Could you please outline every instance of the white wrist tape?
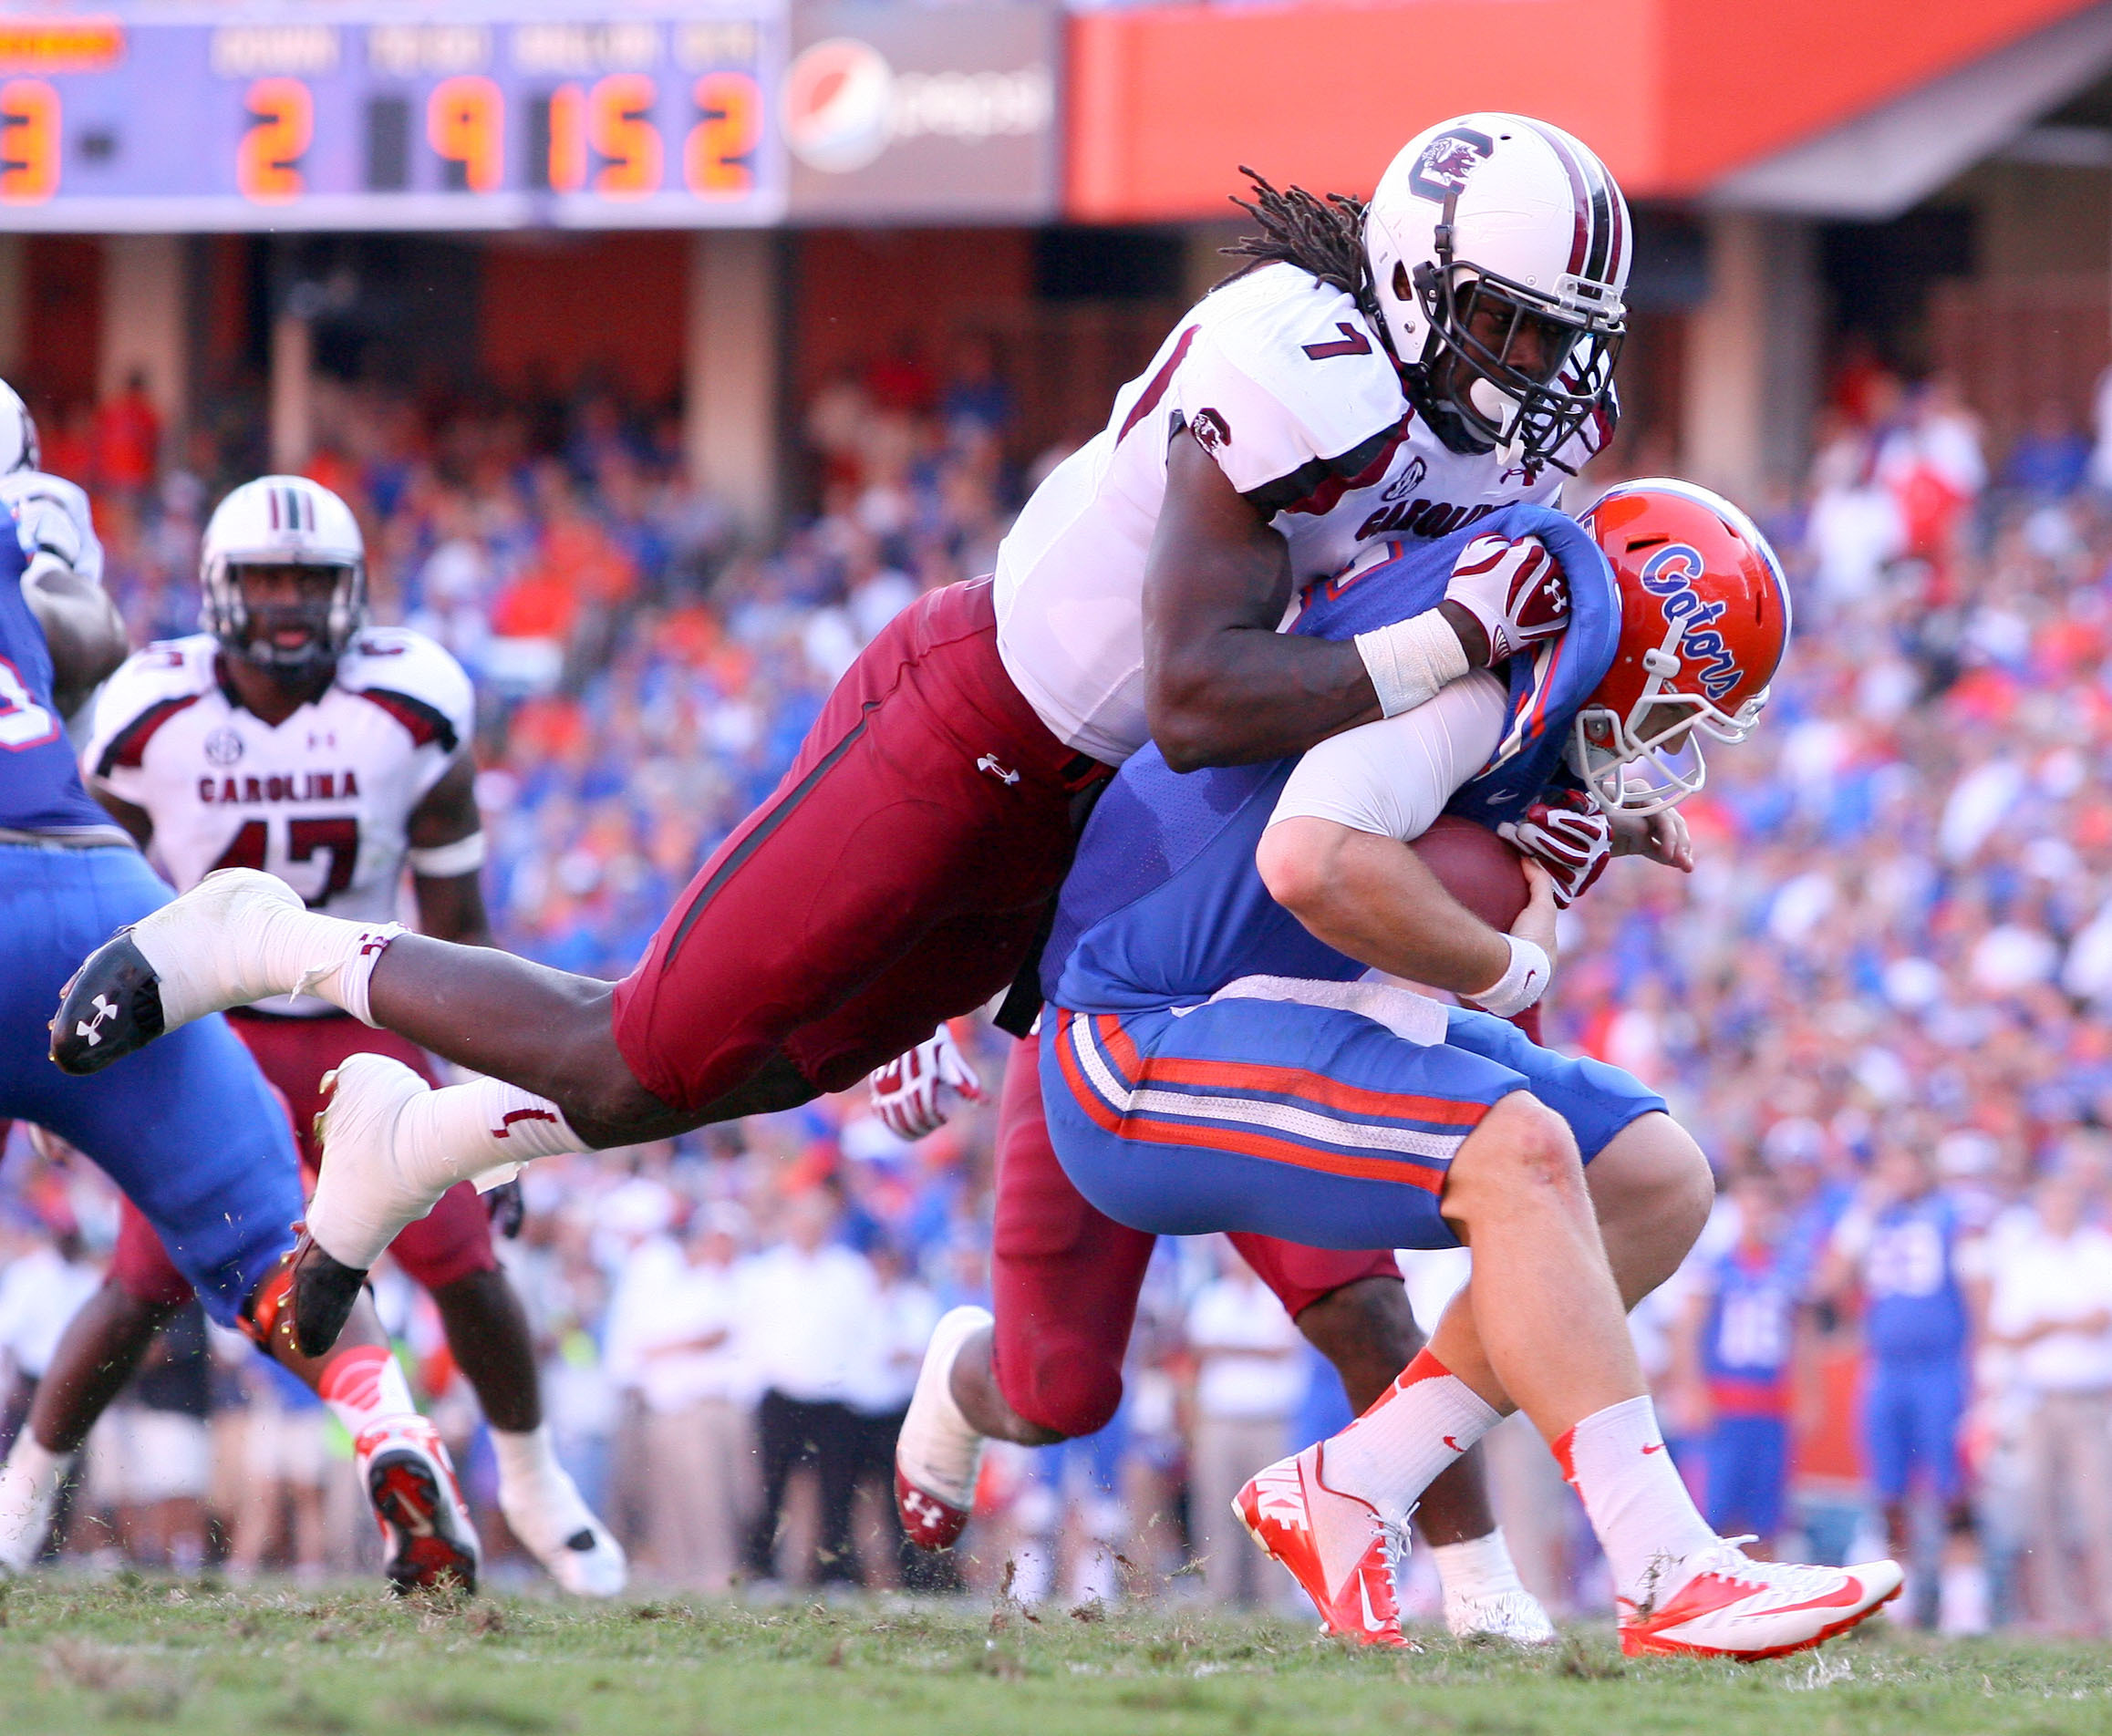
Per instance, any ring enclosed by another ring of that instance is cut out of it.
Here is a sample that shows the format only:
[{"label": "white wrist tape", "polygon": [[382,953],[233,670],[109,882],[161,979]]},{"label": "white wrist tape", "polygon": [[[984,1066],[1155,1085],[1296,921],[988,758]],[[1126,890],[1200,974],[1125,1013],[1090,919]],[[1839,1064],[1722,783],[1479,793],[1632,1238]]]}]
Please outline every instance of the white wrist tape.
[{"label": "white wrist tape", "polygon": [[486,835],[481,830],[451,843],[426,848],[412,848],[407,852],[406,859],[414,874],[429,878],[450,878],[470,873],[481,868],[486,860]]},{"label": "white wrist tape", "polygon": [[1428,702],[1444,686],[1468,674],[1469,666],[1456,633],[1439,609],[1433,608],[1407,620],[1355,636],[1355,643],[1372,679],[1384,716],[1394,717]]},{"label": "white wrist tape", "polygon": [[1551,982],[1552,968],[1546,951],[1536,942],[1513,935],[1504,935],[1510,951],[1509,966],[1495,985],[1480,994],[1465,997],[1483,1009],[1499,1018],[1511,1018],[1537,1003]]}]

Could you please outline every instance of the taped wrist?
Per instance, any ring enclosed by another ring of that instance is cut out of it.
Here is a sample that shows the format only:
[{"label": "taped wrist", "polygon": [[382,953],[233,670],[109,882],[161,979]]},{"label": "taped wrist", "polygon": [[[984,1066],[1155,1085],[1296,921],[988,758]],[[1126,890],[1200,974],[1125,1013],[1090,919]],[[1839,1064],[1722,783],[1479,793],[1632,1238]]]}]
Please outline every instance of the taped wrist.
[{"label": "taped wrist", "polygon": [[1510,951],[1510,960],[1505,974],[1489,988],[1478,994],[1465,997],[1484,1010],[1502,1018],[1515,1018],[1539,1000],[1551,980],[1551,966],[1545,949],[1533,941],[1513,935],[1504,935]]},{"label": "taped wrist", "polygon": [[1355,636],[1354,641],[1370,676],[1384,716],[1392,718],[1427,703],[1445,685],[1468,674],[1469,665],[1456,633],[1439,609],[1433,608],[1404,621]]}]

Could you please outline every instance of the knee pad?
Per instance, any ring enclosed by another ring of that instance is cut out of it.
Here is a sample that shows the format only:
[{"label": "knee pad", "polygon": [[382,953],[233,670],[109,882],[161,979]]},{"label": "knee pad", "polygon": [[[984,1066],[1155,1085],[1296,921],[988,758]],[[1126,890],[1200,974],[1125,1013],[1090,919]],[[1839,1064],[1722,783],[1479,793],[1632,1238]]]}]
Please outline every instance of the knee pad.
[{"label": "knee pad", "polygon": [[1074,1338],[1052,1336],[1022,1357],[1000,1357],[999,1367],[999,1384],[1007,1400],[1022,1418],[1071,1438],[1095,1433],[1112,1421],[1121,1404],[1123,1390],[1120,1355],[1110,1359],[1102,1346]]}]

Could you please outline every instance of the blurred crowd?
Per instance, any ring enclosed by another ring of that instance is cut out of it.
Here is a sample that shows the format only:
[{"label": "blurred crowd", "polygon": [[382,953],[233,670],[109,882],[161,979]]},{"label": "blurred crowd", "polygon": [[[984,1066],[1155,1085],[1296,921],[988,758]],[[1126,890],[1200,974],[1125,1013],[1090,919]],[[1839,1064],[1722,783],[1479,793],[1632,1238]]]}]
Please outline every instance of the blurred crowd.
[{"label": "blurred crowd", "polygon": [[[1567,919],[1550,1038],[1626,1066],[1667,1095],[1718,1166],[1722,1198],[1702,1247],[1634,1323],[1679,1461],[1718,1525],[1814,1560],[1902,1546],[1917,1560],[1910,1611],[1956,1628],[2112,1624],[2112,444],[2050,409],[1999,453],[1951,386],[1856,362],[1840,369],[1806,486],[1762,510],[1792,573],[1797,637],[1756,741],[1715,754],[1708,790],[1686,806],[1702,860],[1692,878],[1622,862]],[[527,1228],[504,1254],[534,1312],[560,1451],[649,1576],[673,1584],[995,1586],[1024,1597],[1162,1594],[1276,1602],[1285,1592],[1212,1517],[1253,1468],[1346,1420],[1340,1385],[1222,1243],[1168,1243],[1146,1287],[1123,1413],[1103,1435],[1058,1450],[994,1453],[964,1559],[937,1567],[904,1555],[888,1498],[891,1439],[937,1313],[987,1293],[990,1110],[975,1104],[918,1145],[898,1142],[853,1094],[660,1145],[545,1163],[529,1172]],[[775,780],[835,676],[918,591],[986,572],[1009,516],[1048,460],[1014,450],[1006,390],[971,347],[941,371],[896,358],[827,381],[803,418],[806,514],[767,550],[681,483],[674,422],[594,391],[553,404],[474,398],[440,413],[362,388],[323,391],[315,473],[353,501],[368,531],[376,610],[441,638],[479,680],[489,894],[504,944],[571,970],[624,972],[694,866]],[[71,1551],[338,1570],[363,1548],[328,1421],[238,1347],[200,1331],[114,1411],[76,1503]],[[243,460],[239,439],[198,439],[181,466],[139,466],[143,402],[88,418],[49,458],[95,478],[111,585],[140,638],[191,630],[201,516]],[[0,1349],[23,1390],[109,1239],[105,1193],[21,1148],[0,1168]],[[1527,1582],[1560,1611],[1602,1607],[1605,1588],[1579,1515],[1528,1430],[1511,1423],[1490,1442],[1498,1506]],[[422,1297],[398,1284],[383,1298],[422,1390],[456,1442],[489,1537],[503,1541],[474,1410]],[[1405,1262],[1425,1320],[1464,1277],[1463,1254]],[[957,1034],[994,1089],[1010,1043],[967,1020]],[[1416,1566],[1410,1610],[1434,1596]]]}]

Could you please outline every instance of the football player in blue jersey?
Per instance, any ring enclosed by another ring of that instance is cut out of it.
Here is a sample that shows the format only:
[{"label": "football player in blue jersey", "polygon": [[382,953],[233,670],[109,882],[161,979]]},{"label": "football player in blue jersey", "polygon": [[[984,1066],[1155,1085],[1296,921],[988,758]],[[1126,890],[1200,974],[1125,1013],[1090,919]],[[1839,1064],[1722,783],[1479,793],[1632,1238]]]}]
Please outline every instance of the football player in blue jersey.
[{"label": "football player in blue jersey", "polygon": [[1968,1354],[1973,1320],[1964,1268],[1968,1227],[1956,1197],[1941,1186],[1928,1147],[1911,1139],[1894,1138],[1880,1149],[1863,1193],[1835,1228],[1819,1291],[1830,1300],[1859,1294],[1869,1375],[1864,1398],[1863,1438],[1871,1482],[1882,1506],[1890,1546],[1904,1555],[1910,1546],[1910,1493],[1923,1484],[1941,1505],[1947,1536],[1945,1575],[1921,1585],[1910,1600],[1915,1618],[1927,1626],[1938,1617],[1937,1590],[1943,1576],[1970,1576],[1977,1557],[1976,1524],[1959,1447],[1970,1390]]},{"label": "football player in blue jersey", "polygon": [[[34,424],[16,393],[0,384],[0,496],[10,511],[0,543],[0,1116],[42,1125],[88,1155],[144,1214],[215,1319],[240,1328],[316,1389],[353,1434],[364,1483],[388,1546],[387,1574],[399,1588],[477,1577],[479,1547],[438,1432],[419,1414],[369,1305],[328,1356],[304,1359],[279,1321],[302,1199],[290,1125],[247,1051],[218,1016],[177,1033],[141,1069],[87,1079],[65,1076],[47,1060],[49,1009],[94,938],[164,905],[171,894],[81,784],[63,722],[127,655],[125,629],[98,578],[100,563],[84,495],[40,471]],[[76,1442],[44,1442],[26,1428],[0,1474],[0,1572],[23,1570],[38,1553]]]},{"label": "football player in blue jersey", "polygon": [[[1566,630],[1495,672],[1456,679],[1415,710],[1330,738],[1296,760],[1179,776],[1150,748],[1124,766],[1089,822],[1043,962],[1042,1089],[1060,1159],[1083,1195],[1115,1220],[1161,1235],[1258,1230],[1319,1246],[1473,1246],[1473,1280],[1394,1386],[1344,1431],[1258,1474],[1236,1504],[1257,1541],[1294,1573],[1334,1630],[1398,1638],[1392,1556],[1421,1490],[1508,1410],[1522,1407],[1554,1447],[1613,1566],[1624,1650],[1756,1658],[1809,1647],[1862,1619],[1899,1589],[1895,1563],[1837,1569],[1756,1562],[1708,1528],[1668,1462],[1622,1314],[1676,1268],[1702,1228],[1712,1191],[1705,1160],[1652,1093],[1618,1070],[1541,1049],[1505,1020],[1544,993],[1555,966],[1555,881],[1533,862],[1534,898],[1506,935],[1453,901],[1407,845],[1445,811],[1513,825],[1557,790],[1624,822],[1658,815],[1703,785],[1702,736],[1735,742],[1752,731],[1788,636],[1787,589],[1765,540],[1728,501],[1680,483],[1629,483],[1605,496],[1581,524],[1517,507],[1483,527],[1502,538],[1534,535],[1561,564],[1572,603]],[[1463,553],[1440,542],[1351,571],[1310,597],[1295,631],[1341,638],[1428,600]],[[1367,976],[1371,971],[1453,992],[1467,1004],[1454,1008]]]},{"label": "football player in blue jersey", "polygon": [[1737,1240],[1701,1272],[1686,1298],[1677,1334],[1674,1363],[1684,1384],[1701,1401],[1693,1425],[1700,1434],[1704,1469],[1703,1507],[1710,1524],[1721,1532],[1749,1531],[1770,1555],[1783,1522],[1789,1466],[1793,1362],[1813,1273],[1792,1238],[1783,1188],[1772,1173],[1756,1167],[1739,1175],[1730,1194],[1737,1214]]}]

